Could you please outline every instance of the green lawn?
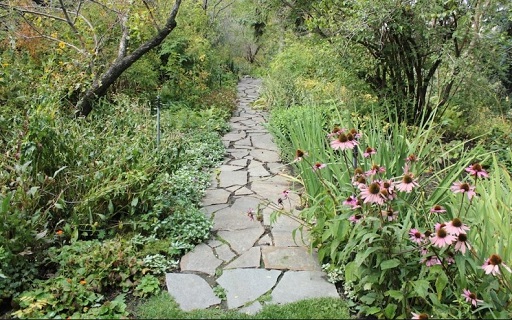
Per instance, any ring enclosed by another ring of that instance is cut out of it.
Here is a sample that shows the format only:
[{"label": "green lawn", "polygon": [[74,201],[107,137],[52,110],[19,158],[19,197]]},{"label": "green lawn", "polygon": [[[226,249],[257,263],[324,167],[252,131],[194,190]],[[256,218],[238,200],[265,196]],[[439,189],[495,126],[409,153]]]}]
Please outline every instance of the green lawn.
[{"label": "green lawn", "polygon": [[177,303],[169,296],[167,292],[163,292],[146,300],[140,304],[133,307],[132,316],[136,318],[147,319],[253,319],[345,319],[350,318],[349,312],[345,302],[337,298],[322,298],[310,299],[284,305],[266,305],[258,314],[251,316],[233,311],[226,311],[220,308],[203,310],[196,310],[188,312],[181,311]]}]

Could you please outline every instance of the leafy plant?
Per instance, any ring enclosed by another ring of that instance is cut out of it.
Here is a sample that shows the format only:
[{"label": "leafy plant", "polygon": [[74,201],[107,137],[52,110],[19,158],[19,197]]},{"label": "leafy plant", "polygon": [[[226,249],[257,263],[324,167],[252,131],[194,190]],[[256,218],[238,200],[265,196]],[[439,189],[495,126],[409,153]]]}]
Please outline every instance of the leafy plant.
[{"label": "leafy plant", "polygon": [[156,294],[160,292],[160,284],[159,279],[152,275],[146,275],[140,279],[140,282],[135,289],[134,296],[146,297],[150,295]]}]

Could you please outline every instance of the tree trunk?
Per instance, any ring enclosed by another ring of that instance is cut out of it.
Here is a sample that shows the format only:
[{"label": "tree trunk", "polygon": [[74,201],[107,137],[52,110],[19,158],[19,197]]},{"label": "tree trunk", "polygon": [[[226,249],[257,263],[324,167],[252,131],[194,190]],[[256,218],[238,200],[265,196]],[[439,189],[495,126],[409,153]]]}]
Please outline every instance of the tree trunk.
[{"label": "tree trunk", "polygon": [[126,56],[125,51],[128,40],[126,36],[129,30],[123,30],[123,36],[120,41],[119,48],[119,52],[117,57],[110,65],[104,73],[96,79],[91,86],[79,100],[76,105],[77,115],[85,117],[91,112],[95,101],[106,94],[108,89],[128,68],[145,54],[162,43],[165,38],[173,31],[176,26],[176,17],[182,0],[176,0],[164,27],[160,29],[156,35],[151,39],[145,42],[131,53]]}]

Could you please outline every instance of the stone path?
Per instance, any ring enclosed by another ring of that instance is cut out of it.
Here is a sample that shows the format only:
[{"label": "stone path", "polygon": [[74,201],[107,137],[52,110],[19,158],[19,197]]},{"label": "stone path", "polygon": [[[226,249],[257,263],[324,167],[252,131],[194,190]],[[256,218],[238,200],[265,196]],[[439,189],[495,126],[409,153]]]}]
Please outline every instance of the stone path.
[{"label": "stone path", "polygon": [[[275,304],[288,303],[308,298],[321,297],[339,297],[335,286],[327,281],[314,254],[310,254],[307,247],[307,233],[302,238],[299,231],[294,239],[291,233],[301,225],[289,217],[282,215],[274,223],[270,224],[270,214],[278,207],[277,201],[291,185],[282,174],[286,172],[286,167],[280,161],[277,148],[268,132],[263,125],[266,121],[267,113],[252,110],[250,104],[257,99],[261,84],[260,80],[244,77],[238,85],[238,107],[231,119],[231,131],[222,138],[226,148],[226,159],[212,178],[212,184],[202,202],[203,212],[214,219],[211,240],[201,244],[183,257],[180,263],[180,273],[167,273],[166,278],[168,290],[183,310],[203,309],[219,305],[224,308],[235,309],[250,314],[255,314],[262,308],[262,304]],[[300,200],[291,192],[282,206],[295,207]],[[261,219],[250,220],[248,213],[251,209],[261,213]],[[226,294],[224,302],[214,292]]]}]

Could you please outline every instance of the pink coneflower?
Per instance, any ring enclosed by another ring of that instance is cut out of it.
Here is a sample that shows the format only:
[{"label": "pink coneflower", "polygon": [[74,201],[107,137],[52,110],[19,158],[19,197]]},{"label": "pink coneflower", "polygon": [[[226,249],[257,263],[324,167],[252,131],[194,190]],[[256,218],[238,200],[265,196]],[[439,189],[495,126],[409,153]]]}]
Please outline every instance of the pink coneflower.
[{"label": "pink coneflower", "polygon": [[351,207],[357,203],[357,198],[353,195],[352,195],[347,198],[347,199],[343,201],[343,205],[346,205]]},{"label": "pink coneflower", "polygon": [[361,189],[361,187],[365,186],[367,181],[365,176],[363,175],[357,175],[352,178],[352,184],[360,189]]},{"label": "pink coneflower", "polygon": [[391,207],[386,210],[382,210],[381,213],[382,216],[384,220],[386,220],[390,222],[396,220],[398,216],[399,211],[394,211]]},{"label": "pink coneflower", "polygon": [[453,253],[449,252],[448,251],[447,255],[444,260],[448,265],[450,265],[456,262],[455,261],[455,260],[453,256]]},{"label": "pink coneflower", "polygon": [[420,263],[425,263],[425,264],[427,267],[431,267],[435,265],[440,265],[441,263],[437,256],[433,255],[432,256],[426,257],[420,260]]},{"label": "pink coneflower", "polygon": [[338,136],[341,133],[343,133],[347,130],[343,129],[339,128],[340,127],[335,126],[331,132],[332,133],[330,133],[326,136],[329,137],[329,138]]},{"label": "pink coneflower", "polygon": [[423,256],[427,255],[429,252],[427,248],[425,247],[420,247],[419,250],[420,254]]},{"label": "pink coneflower", "polygon": [[413,228],[409,231],[410,239],[410,240],[418,244],[420,244],[424,241],[425,237],[425,235],[421,233],[418,229],[414,228]]},{"label": "pink coneflower", "polygon": [[416,179],[413,179],[413,174],[409,173],[410,174],[404,174],[401,183],[400,183],[396,186],[397,190],[408,193],[410,193],[413,189],[414,188],[419,186]]},{"label": "pink coneflower", "polygon": [[458,218],[454,218],[449,222],[445,222],[446,225],[445,228],[447,232],[455,236],[456,236],[462,233],[467,233],[465,232],[471,229],[467,226],[468,225],[463,224],[461,220]]},{"label": "pink coneflower", "polygon": [[303,160],[301,159],[307,155],[308,154],[303,151],[299,149],[297,149],[296,152],[296,156],[294,160],[294,162],[297,162]]},{"label": "pink coneflower", "polygon": [[363,136],[362,135],[361,133],[356,130],[358,129],[353,128],[352,129],[351,128],[349,132],[355,139],[359,139]]},{"label": "pink coneflower", "polygon": [[[396,198],[395,188],[395,184],[390,180],[381,180],[383,181],[379,181],[379,182],[381,186],[381,193],[386,196],[389,200],[392,200]],[[386,195],[383,191],[384,191],[384,189],[387,193]]]},{"label": "pink coneflower", "polygon": [[355,223],[359,222],[362,218],[364,216],[360,215],[356,214],[357,215],[353,215],[348,218],[348,219],[350,222]]},{"label": "pink coneflower", "polygon": [[421,313],[419,314],[412,312],[412,318],[410,319],[423,320],[429,319],[429,315],[425,313]]},{"label": "pink coneflower", "polygon": [[459,233],[457,237],[457,242],[455,243],[454,248],[455,251],[459,251],[463,254],[465,254],[467,248],[469,251],[471,248],[471,247],[467,241],[467,235],[464,233]]},{"label": "pink coneflower", "polygon": [[472,186],[465,182],[455,182],[450,188],[451,191],[455,193],[466,193],[469,199],[471,200],[473,196],[477,195],[476,194],[475,190],[475,186]]},{"label": "pink coneflower", "polygon": [[327,165],[323,163],[317,162],[312,166],[313,171],[314,171],[325,168]]},{"label": "pink coneflower", "polygon": [[376,149],[375,149],[371,147],[367,147],[364,153],[363,152],[363,157],[366,158],[370,157],[375,154],[376,154]]},{"label": "pink coneflower", "polygon": [[381,188],[379,183],[378,182],[374,182],[367,186],[366,185],[362,186],[360,185],[359,187],[361,191],[361,198],[364,199],[364,203],[375,203],[381,205],[384,203],[384,197],[381,193]]},{"label": "pink coneflower", "polygon": [[445,208],[439,205],[436,205],[430,209],[430,212],[433,213],[444,213],[446,212]]},{"label": "pink coneflower", "polygon": [[331,147],[335,150],[340,150],[353,149],[353,147],[358,144],[357,143],[350,134],[348,135],[344,133],[340,133],[337,135],[337,139],[331,141],[330,143]]},{"label": "pink coneflower", "polygon": [[477,298],[476,294],[475,294],[470,291],[466,289],[463,289],[463,294],[461,295],[465,298],[466,302],[470,303],[475,307],[478,305],[476,304],[483,302],[483,300],[481,300],[477,299]]},{"label": "pink coneflower", "polygon": [[465,171],[467,172],[472,176],[480,178],[487,178],[488,176],[488,174],[486,170],[482,168],[482,166],[478,163],[474,163],[474,164],[466,168]]},{"label": "pink coneflower", "polygon": [[435,226],[435,230],[436,232],[441,228],[443,228],[447,225],[444,223],[436,223]]},{"label": "pink coneflower", "polygon": [[433,237],[430,238],[431,243],[435,246],[439,247],[440,248],[451,245],[454,240],[455,242],[456,238],[452,235],[451,235],[447,232],[446,231],[444,227],[440,227],[436,232]]},{"label": "pink coneflower", "polygon": [[373,164],[372,168],[365,173],[366,176],[370,176],[374,175],[378,173],[382,173],[386,171],[386,168],[384,167],[382,167],[376,164]]},{"label": "pink coneflower", "polygon": [[410,154],[406,159],[407,162],[414,162],[418,161],[418,157],[417,159],[416,155],[412,154]]},{"label": "pink coneflower", "polygon": [[486,274],[490,274],[494,275],[501,274],[500,270],[500,266],[501,266],[507,270],[508,272],[512,272],[510,268],[506,265],[503,262],[500,256],[496,254],[492,254],[490,258],[486,260],[482,266],[482,268],[485,272]]}]

